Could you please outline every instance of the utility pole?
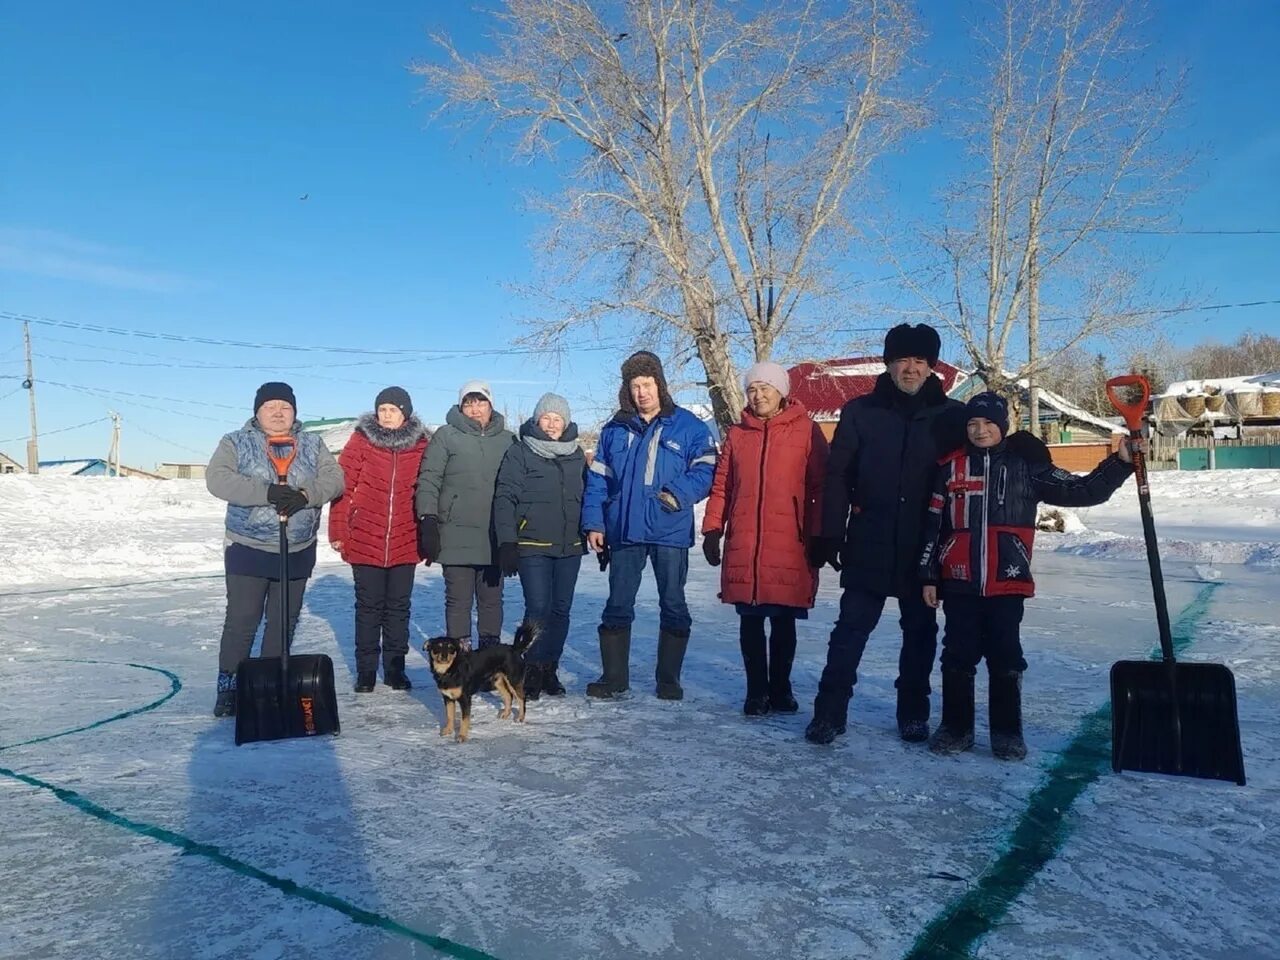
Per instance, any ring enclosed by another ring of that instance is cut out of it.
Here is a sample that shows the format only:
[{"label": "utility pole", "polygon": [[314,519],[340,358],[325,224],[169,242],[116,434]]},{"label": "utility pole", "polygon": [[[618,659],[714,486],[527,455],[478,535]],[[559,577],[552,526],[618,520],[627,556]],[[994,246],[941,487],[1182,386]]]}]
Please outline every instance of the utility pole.
[{"label": "utility pole", "polygon": [[[113,411],[109,413],[113,422],[111,446],[108,458],[108,475],[121,476],[120,467],[120,447],[121,415]],[[112,474],[112,467],[114,467],[114,474]]]},{"label": "utility pole", "polygon": [[24,320],[24,336],[26,371],[26,378],[23,383],[29,394],[30,426],[30,436],[27,443],[27,468],[29,474],[36,475],[39,471],[37,422],[32,355],[29,328],[29,323]]}]

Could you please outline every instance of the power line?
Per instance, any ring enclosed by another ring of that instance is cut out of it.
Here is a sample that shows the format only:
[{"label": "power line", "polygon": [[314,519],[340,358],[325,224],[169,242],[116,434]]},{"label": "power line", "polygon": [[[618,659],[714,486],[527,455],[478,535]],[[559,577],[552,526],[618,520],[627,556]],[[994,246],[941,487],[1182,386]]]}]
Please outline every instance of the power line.
[{"label": "power line", "polygon": [[130,421],[130,429],[135,430],[154,439],[158,440],[166,444],[198,455],[203,458],[210,456],[207,450],[203,451],[190,447],[154,433]]},{"label": "power line", "polygon": [[[41,437],[74,430],[87,426],[106,421],[109,417],[101,417],[94,420],[86,421],[82,423],[50,431],[41,431]],[[4,439],[0,440],[0,443],[6,443],[29,439],[30,434],[22,436]]]},{"label": "power line", "polygon": [[[301,344],[276,344],[153,332],[32,316],[0,310],[0,319],[117,336],[126,336],[167,342],[297,352],[356,354],[375,356],[402,357],[407,353],[433,359],[463,359],[472,357],[521,355],[549,352],[549,348],[518,347],[485,349],[441,349],[406,347],[392,350],[350,346],[332,346]],[[575,347],[575,352],[593,352],[613,350],[613,345]]]}]

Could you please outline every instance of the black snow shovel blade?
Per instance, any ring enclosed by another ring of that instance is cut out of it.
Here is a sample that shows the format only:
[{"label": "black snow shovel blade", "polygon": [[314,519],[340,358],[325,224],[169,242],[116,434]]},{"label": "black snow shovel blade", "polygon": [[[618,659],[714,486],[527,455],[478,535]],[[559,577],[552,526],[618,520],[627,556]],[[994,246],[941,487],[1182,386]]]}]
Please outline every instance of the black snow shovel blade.
[{"label": "black snow shovel blade", "polygon": [[237,692],[235,740],[237,744],[340,733],[332,660],[326,654],[289,655],[287,673],[282,673],[281,658],[256,658],[243,661],[237,674]]},{"label": "black snow shovel blade", "polygon": [[[326,655],[313,654],[289,656],[289,563],[287,518],[282,516],[279,525],[280,579],[280,657],[250,658],[243,661],[237,670],[235,742],[237,746],[247,743],[340,733],[332,660]],[[291,437],[268,438],[268,454],[275,467],[279,482],[285,484],[289,467],[296,452],[296,441]]]},{"label": "black snow shovel blade", "polygon": [[[1179,662],[1168,665],[1162,661],[1122,661],[1114,664],[1111,671],[1111,691],[1113,715],[1113,768],[1232,781],[1244,786],[1245,776],[1240,743],[1234,677],[1230,670],[1221,664]],[[1170,666],[1176,675],[1169,677]]]},{"label": "black snow shovel blade", "polygon": [[[1161,652],[1161,660],[1116,662],[1111,671],[1112,721],[1112,764],[1114,771],[1128,770],[1226,780],[1245,785],[1234,676],[1225,665],[1178,662],[1175,657],[1152,509],[1144,453],[1136,442],[1131,448],[1157,619]],[[1114,406],[1124,417],[1133,441],[1142,440],[1142,418],[1151,393],[1148,382],[1140,375],[1127,375],[1107,381],[1107,392]],[[1119,387],[1138,387],[1142,397],[1135,402],[1123,402],[1115,391]]]}]

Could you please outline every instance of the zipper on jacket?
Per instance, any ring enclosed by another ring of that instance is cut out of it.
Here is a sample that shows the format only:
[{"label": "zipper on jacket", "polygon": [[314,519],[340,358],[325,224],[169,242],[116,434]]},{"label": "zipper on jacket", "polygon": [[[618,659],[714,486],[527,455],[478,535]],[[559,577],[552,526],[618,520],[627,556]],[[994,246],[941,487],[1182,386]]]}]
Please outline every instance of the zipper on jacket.
[{"label": "zipper on jacket", "polygon": [[395,490],[398,450],[392,450],[392,464],[388,503],[387,526],[384,541],[384,564],[390,567],[390,547]]},{"label": "zipper on jacket", "polygon": [[568,529],[568,516],[565,493],[566,481],[564,466],[560,457],[556,457],[554,461],[557,467],[560,477],[559,489],[562,520],[562,525],[561,530],[564,531]]},{"label": "zipper on jacket", "polygon": [[1001,464],[999,474],[999,483],[997,489],[997,502],[1000,507],[1005,504],[1007,485],[1007,465]]},{"label": "zipper on jacket", "polygon": [[990,454],[984,451],[983,458],[983,474],[984,480],[982,494],[981,530],[980,535],[980,589],[979,596],[986,596],[987,592],[988,545],[988,522],[989,516],[988,505],[991,491]]},{"label": "zipper on jacket", "polygon": [[757,517],[757,534],[753,562],[752,605],[758,604],[758,596],[760,580],[760,559],[763,543],[763,533],[767,453],[770,430],[770,425],[766,420],[763,425],[763,436],[760,469]]}]

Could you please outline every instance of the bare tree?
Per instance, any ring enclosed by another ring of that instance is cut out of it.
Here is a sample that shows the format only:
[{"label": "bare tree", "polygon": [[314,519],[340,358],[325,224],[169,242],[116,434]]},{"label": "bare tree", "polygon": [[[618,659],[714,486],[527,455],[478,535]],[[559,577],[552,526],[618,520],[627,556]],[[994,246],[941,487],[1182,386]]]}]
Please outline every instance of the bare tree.
[{"label": "bare tree", "polygon": [[1179,196],[1185,160],[1164,147],[1161,138],[1181,94],[1182,76],[1139,78],[1130,3],[1113,0],[991,0],[990,16],[975,32],[989,55],[980,68],[963,79],[977,93],[959,114],[971,118],[960,132],[974,162],[949,194],[947,222],[936,241],[946,264],[945,294],[933,294],[920,282],[910,284],[927,299],[931,314],[954,332],[976,371],[993,389],[1014,396],[1011,380],[1036,378],[1058,357],[1085,341],[1094,341],[1148,321],[1153,314],[1140,308],[1142,269],[1131,235],[1156,226]]},{"label": "bare tree", "polygon": [[732,423],[743,403],[735,369],[744,359],[764,359],[807,323],[798,307],[822,295],[830,267],[855,231],[848,209],[869,166],[919,115],[916,105],[897,93],[898,80],[915,34],[900,0],[849,0],[742,4],[719,0],[506,0],[494,14],[493,53],[464,53],[445,36],[435,35],[441,57],[412,67],[444,111],[515,132],[517,157],[548,156],[570,166],[564,196],[544,199],[553,223],[544,246],[552,267],[553,306],[532,337],[542,345],[562,342],[585,324],[599,330],[608,319],[683,358],[700,361],[717,420]]},{"label": "bare tree", "polygon": [[1257,375],[1280,371],[1280,339],[1270,334],[1258,334],[1251,331],[1242,334],[1232,345],[1206,341],[1187,350],[1185,362],[1187,377],[1195,379],[1213,379]]}]

